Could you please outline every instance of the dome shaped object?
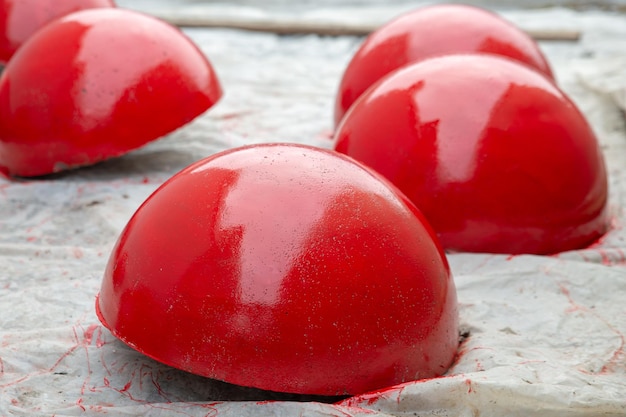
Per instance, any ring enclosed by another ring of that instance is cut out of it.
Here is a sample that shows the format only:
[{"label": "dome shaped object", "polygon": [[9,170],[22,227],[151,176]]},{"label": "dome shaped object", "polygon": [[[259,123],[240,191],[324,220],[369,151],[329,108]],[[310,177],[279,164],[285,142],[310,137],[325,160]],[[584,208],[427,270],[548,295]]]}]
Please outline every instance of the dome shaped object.
[{"label": "dome shaped object", "polygon": [[552,79],[552,72],[548,63],[537,44],[529,35],[495,13],[472,6],[453,4],[446,4],[424,7],[408,12],[385,24],[368,36],[353,57],[343,75],[336,98],[335,109],[335,124],[337,125],[357,98],[379,79],[400,67],[428,58],[449,54],[488,53],[507,57],[531,66]]},{"label": "dome shaped object", "polygon": [[432,231],[414,205],[383,178],[349,158],[335,152],[301,145],[261,144],[221,152],[189,166],[162,185],[137,210],[122,233],[111,254],[96,305],[100,320],[115,336],[137,350],[161,362],[189,372],[240,385],[281,392],[324,395],[356,394],[416,379],[442,375],[453,361],[458,345],[456,292],[446,259]]},{"label": "dome shaped object", "polygon": [[607,229],[607,176],[603,156],[597,140],[585,118],[570,99],[543,75],[511,60],[488,55],[451,55],[427,60],[402,68],[379,81],[358,100],[337,129],[334,149],[350,156],[379,172],[404,192],[424,214],[439,236],[445,249],[476,252],[546,254],[585,247],[603,235]]},{"label": "dome shaped object", "polygon": [[155,18],[124,9],[107,8],[79,11],[56,20],[37,32],[15,54],[0,77],[0,167],[13,176],[38,176],[90,164],[126,153],[164,135],[189,122],[213,105],[221,96],[221,87],[212,67],[200,50],[179,30]]},{"label": "dome shaped object", "polygon": [[115,7],[114,0],[0,0],[0,63],[6,63],[23,43],[39,29],[55,19],[79,10],[95,8]]}]

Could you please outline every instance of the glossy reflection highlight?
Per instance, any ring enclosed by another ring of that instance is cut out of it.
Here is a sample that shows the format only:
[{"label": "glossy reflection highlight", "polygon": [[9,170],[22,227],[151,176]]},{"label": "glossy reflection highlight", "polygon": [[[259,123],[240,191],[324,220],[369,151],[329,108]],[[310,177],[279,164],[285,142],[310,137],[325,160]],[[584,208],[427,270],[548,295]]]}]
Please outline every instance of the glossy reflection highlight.
[{"label": "glossy reflection highlight", "polygon": [[222,96],[221,87],[212,67],[200,50],[177,29],[157,19],[123,9],[98,9],[77,12],[57,20],[39,31],[19,50],[0,77],[0,165],[12,175],[25,176],[42,175],[96,162],[125,153],[164,135],[188,122],[209,108]]},{"label": "glossy reflection highlight", "polygon": [[506,253],[551,253],[584,247],[600,237],[607,230],[607,179],[603,157],[596,138],[584,117],[572,102],[549,80],[537,72],[510,60],[488,55],[457,55],[426,60],[398,70],[376,84],[358,100],[337,129],[334,148],[364,163],[382,174],[402,190],[421,210],[437,232],[446,249],[463,251]]},{"label": "glossy reflection highlight", "polygon": [[341,154],[303,146],[278,144],[252,146],[223,152],[192,165],[169,180],[138,209],[119,238],[108,264],[97,303],[98,317],[117,337],[141,352],[180,369],[232,383],[274,391],[327,395],[354,394],[444,373],[455,355],[458,341],[456,293],[447,262],[431,230],[415,207],[382,178]]}]

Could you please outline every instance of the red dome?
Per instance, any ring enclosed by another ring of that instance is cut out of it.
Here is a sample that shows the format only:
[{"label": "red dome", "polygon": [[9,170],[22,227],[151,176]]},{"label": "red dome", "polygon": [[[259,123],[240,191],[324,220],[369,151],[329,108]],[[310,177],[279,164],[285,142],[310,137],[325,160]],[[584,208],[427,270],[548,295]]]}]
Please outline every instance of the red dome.
[{"label": "red dome", "polygon": [[11,174],[21,176],[37,176],[93,163],[126,153],[166,134],[192,120],[214,104],[221,97],[221,88],[212,67],[200,50],[179,30],[157,19],[127,10],[108,8],[76,12],[50,23],[30,38],[13,57],[0,77],[0,167]]},{"label": "red dome", "polygon": [[335,123],[338,124],[355,100],[369,87],[385,75],[405,65],[417,62],[427,58],[449,54],[486,53],[504,56],[533,67],[547,76],[552,78],[552,73],[548,63],[537,44],[531,37],[511,23],[491,12],[471,6],[446,4],[420,8],[400,16],[379,28],[368,37],[355,54],[344,73],[336,99],[335,110]]},{"label": "red dome", "polygon": [[335,149],[360,161],[382,174],[404,192],[420,209],[438,234],[444,247],[452,250],[481,252],[546,254],[584,247],[600,237],[607,230],[607,177],[602,153],[594,133],[574,103],[543,75],[510,60],[488,55],[450,55],[420,62],[403,68],[381,80],[360,98],[337,129]]},{"label": "red dome", "polygon": [[146,200],[124,229],[110,257],[96,308],[102,323],[128,345],[164,363],[197,374],[237,384],[275,391],[327,395],[356,394],[408,381],[442,375],[451,364],[458,346],[456,293],[445,256],[420,212],[399,192],[378,175],[349,158],[331,151],[296,145],[264,144],[226,151],[203,160],[178,173]]}]

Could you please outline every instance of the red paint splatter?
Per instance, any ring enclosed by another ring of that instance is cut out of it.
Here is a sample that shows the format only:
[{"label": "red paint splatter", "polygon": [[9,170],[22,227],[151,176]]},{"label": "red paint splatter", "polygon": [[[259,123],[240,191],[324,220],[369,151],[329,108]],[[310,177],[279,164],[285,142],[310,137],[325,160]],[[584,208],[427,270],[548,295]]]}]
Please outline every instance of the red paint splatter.
[{"label": "red paint splatter", "polygon": [[118,390],[117,391],[121,393],[127,392],[131,387],[132,385],[132,381],[130,381],[126,383],[122,389]]},{"label": "red paint splatter", "polygon": [[[616,365],[621,363],[621,359],[625,354],[626,338],[618,329],[613,326],[613,324],[593,310],[584,306],[577,304],[571,295],[570,291],[563,282],[556,281],[556,284],[567,299],[570,305],[566,312],[581,311],[594,317],[600,321],[620,339],[620,343],[618,347],[599,372],[594,372],[590,374],[605,374],[613,371]],[[549,272],[548,268],[545,272]],[[588,372],[581,371],[581,372],[588,373]]]},{"label": "red paint splatter", "polygon": [[83,331],[83,341],[85,345],[90,345],[93,339],[94,334],[95,332],[100,326],[96,324],[91,324],[87,329]]},{"label": "red paint splatter", "polygon": [[73,251],[74,256],[76,259],[80,259],[83,258],[84,254],[82,250],[79,248],[74,248]]},{"label": "red paint splatter", "polygon": [[625,355],[625,351],[626,339],[624,335],[610,323],[605,321],[605,323],[620,339],[620,344],[611,357],[607,362],[601,369],[599,373],[604,374],[612,372],[615,370],[616,365],[620,364],[623,365],[622,359]]},{"label": "red paint splatter", "polygon": [[79,398],[76,402],[76,405],[80,407],[83,410],[81,411],[86,411],[86,409],[83,404],[83,398]]},{"label": "red paint splatter", "polygon": [[476,391],[473,389],[472,382],[470,379],[466,379],[465,382],[465,383],[468,387],[468,395]]}]

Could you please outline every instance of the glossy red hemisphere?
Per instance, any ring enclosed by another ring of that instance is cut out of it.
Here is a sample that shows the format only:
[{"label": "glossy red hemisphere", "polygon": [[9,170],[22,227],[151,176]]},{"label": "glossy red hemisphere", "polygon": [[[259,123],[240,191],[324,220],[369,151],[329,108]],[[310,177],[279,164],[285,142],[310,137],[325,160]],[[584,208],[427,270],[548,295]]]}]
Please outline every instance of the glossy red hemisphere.
[{"label": "glossy red hemisphere", "polygon": [[236,384],[281,392],[327,395],[356,394],[415,379],[431,377],[444,373],[451,363],[458,346],[456,293],[445,256],[431,230],[416,207],[383,178],[342,154],[300,145],[267,144],[229,150],[207,158],[175,175],[146,200],[131,219],[113,249],[95,308],[101,321],[122,341],[159,361],[190,372]]},{"label": "glossy red hemisphere", "polygon": [[20,46],[39,29],[55,19],[76,11],[94,8],[115,7],[114,0],[0,0],[0,63],[6,63]]},{"label": "glossy red hemisphere", "polygon": [[379,28],[365,40],[353,57],[343,75],[337,95],[335,106],[335,124],[337,125],[354,102],[368,87],[387,74],[405,65],[436,56],[460,53],[486,53],[505,56],[530,66],[552,78],[552,74],[549,64],[535,41],[527,34],[505,19],[489,11],[466,5],[445,4],[420,8],[402,15]]},{"label": "glossy red hemisphere", "polygon": [[157,19],[127,10],[110,8],[80,11],[56,20],[37,32],[15,54],[0,77],[0,167],[16,176],[37,176],[93,163],[128,152],[166,134],[190,121],[213,105],[221,97],[221,88],[214,70],[202,52],[179,30]]},{"label": "glossy red hemisphere", "polygon": [[351,156],[381,173],[402,190],[421,210],[437,232],[445,249],[477,252],[546,254],[584,247],[601,236],[607,230],[607,178],[603,157],[596,138],[585,118],[570,99],[542,75],[510,60],[488,55],[452,55],[423,61],[404,68],[383,79],[362,96],[337,129],[334,149]]}]

